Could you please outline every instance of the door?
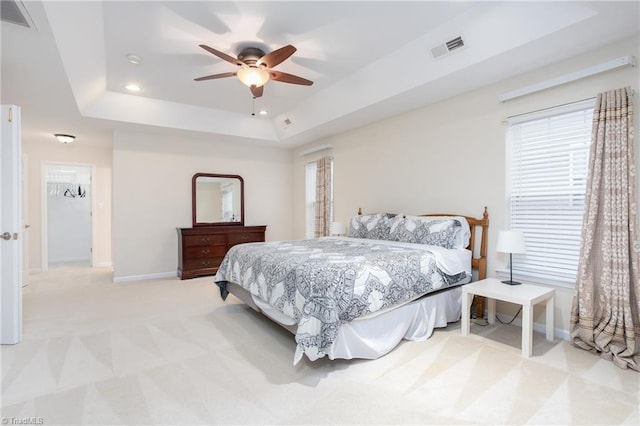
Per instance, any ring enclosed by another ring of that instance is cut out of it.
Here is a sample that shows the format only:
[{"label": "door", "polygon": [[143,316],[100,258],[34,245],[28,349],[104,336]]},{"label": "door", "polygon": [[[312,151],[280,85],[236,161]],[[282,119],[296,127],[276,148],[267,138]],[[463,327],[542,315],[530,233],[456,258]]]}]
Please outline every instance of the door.
[{"label": "door", "polygon": [[28,205],[28,160],[26,155],[22,155],[21,184],[22,208],[22,214],[23,234],[21,239],[22,241],[22,254],[23,258],[22,281],[24,287],[28,284],[29,280],[29,246],[28,248],[29,236]]},{"label": "door", "polygon": [[89,165],[43,162],[43,182],[45,190],[43,194],[43,272],[54,264],[77,263],[93,266],[92,239],[93,241],[92,185],[93,166]]},{"label": "door", "polygon": [[20,108],[13,105],[2,105],[1,110],[0,178],[0,198],[1,202],[0,213],[0,275],[1,307],[0,318],[2,322],[0,330],[0,344],[12,344],[19,343],[22,338],[22,235],[21,164],[21,141]]}]

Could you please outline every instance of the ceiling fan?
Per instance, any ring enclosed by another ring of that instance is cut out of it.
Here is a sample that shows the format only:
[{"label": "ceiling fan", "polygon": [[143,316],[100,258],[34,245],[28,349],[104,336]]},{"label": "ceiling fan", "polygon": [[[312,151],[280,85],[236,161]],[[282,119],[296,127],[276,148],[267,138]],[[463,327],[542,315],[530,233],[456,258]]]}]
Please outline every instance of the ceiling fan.
[{"label": "ceiling fan", "polygon": [[243,48],[236,58],[201,43],[200,47],[218,57],[241,68],[236,71],[217,74],[196,78],[194,80],[199,81],[223,78],[235,76],[243,83],[249,87],[254,97],[261,97],[263,94],[263,86],[267,81],[272,80],[286,83],[310,86],[313,82],[298,76],[275,70],[273,68],[289,58],[297,49],[293,45],[288,45],[266,54],[261,48],[251,47]]}]

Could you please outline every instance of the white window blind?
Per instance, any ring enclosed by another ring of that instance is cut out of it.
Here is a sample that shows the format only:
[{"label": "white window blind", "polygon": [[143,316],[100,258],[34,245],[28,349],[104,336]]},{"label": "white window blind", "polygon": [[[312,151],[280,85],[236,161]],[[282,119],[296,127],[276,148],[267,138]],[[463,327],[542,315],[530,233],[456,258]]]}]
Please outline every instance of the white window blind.
[{"label": "white window blind", "polygon": [[531,114],[522,115],[509,121],[507,138],[508,204],[510,228],[523,231],[526,243],[526,254],[514,255],[513,264],[514,275],[549,283],[571,286],[575,281],[580,251],[582,220],[583,216],[594,101],[590,100],[580,102]]},{"label": "white window blind", "polygon": [[316,183],[316,178],[317,166],[316,162],[310,162],[305,165],[305,188],[306,210],[305,233],[307,239],[314,238],[315,218]]}]

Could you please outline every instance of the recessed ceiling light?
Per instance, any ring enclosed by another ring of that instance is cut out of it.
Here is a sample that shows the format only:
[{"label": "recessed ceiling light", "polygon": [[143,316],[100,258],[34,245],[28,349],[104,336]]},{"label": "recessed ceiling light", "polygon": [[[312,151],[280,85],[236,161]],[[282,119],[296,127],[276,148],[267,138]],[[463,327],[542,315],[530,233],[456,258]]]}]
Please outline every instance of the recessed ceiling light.
[{"label": "recessed ceiling light", "polygon": [[261,115],[267,115],[268,113],[268,111],[266,110],[260,110],[259,113]]},{"label": "recessed ceiling light", "polygon": [[134,92],[139,92],[141,89],[139,85],[131,83],[132,84],[128,84],[124,87],[128,90]]},{"label": "recessed ceiling light", "polygon": [[133,64],[140,64],[142,59],[140,56],[133,54],[127,54],[126,56],[129,62]]}]

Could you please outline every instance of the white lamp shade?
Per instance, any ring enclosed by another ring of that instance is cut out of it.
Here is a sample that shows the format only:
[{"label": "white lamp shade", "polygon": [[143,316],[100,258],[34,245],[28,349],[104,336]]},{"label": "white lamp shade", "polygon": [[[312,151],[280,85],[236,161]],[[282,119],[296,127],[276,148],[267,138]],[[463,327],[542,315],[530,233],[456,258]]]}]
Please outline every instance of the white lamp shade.
[{"label": "white lamp shade", "polygon": [[506,253],[511,253],[520,254],[525,253],[525,244],[524,235],[522,231],[518,230],[501,230],[499,232],[497,245],[496,250],[497,252]]},{"label": "white lamp shade", "polygon": [[250,87],[253,86],[259,87],[265,84],[270,78],[270,74],[265,70],[261,68],[253,67],[248,67],[242,68],[237,72],[237,77],[246,85]]},{"label": "white lamp shade", "polygon": [[330,232],[331,230],[331,235],[345,235],[346,233],[346,229],[345,225],[341,222],[332,222],[331,225]]}]

